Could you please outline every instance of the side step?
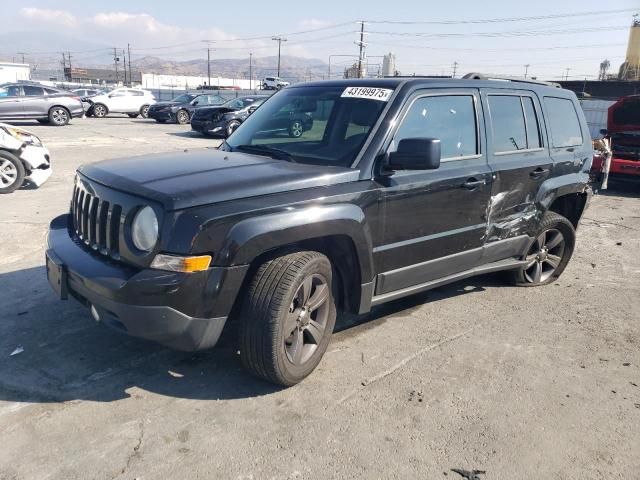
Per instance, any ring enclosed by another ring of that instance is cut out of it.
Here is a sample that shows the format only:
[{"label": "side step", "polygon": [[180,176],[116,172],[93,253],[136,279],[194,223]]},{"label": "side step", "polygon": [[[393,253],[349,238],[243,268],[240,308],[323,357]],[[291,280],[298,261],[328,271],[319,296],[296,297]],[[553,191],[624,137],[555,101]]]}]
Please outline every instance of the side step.
[{"label": "side step", "polygon": [[471,269],[438,279],[376,296],[372,297],[371,306],[375,306],[390,301],[432,289],[461,280],[478,275],[500,271],[516,269],[526,266],[527,262],[523,260],[509,259],[503,260],[475,267]]}]

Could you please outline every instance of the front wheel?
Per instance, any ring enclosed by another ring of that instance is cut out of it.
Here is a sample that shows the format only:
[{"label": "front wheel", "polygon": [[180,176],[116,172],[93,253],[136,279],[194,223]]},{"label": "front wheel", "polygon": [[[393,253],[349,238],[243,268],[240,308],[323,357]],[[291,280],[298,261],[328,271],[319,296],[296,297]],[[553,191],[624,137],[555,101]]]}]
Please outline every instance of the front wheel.
[{"label": "front wheel", "polygon": [[97,118],[103,118],[107,115],[108,111],[107,107],[105,105],[101,104],[94,104],[93,109],[93,116]]},{"label": "front wheel", "polygon": [[228,124],[226,128],[226,136],[229,137],[240,125],[242,123],[236,120],[231,120]]},{"label": "front wheel", "polygon": [[0,194],[7,194],[13,192],[22,185],[25,175],[24,167],[20,159],[8,152],[0,151]]},{"label": "front wheel", "polygon": [[304,132],[304,128],[302,122],[297,120],[292,122],[289,128],[288,132],[290,137],[294,138],[298,138],[302,136]]},{"label": "front wheel", "polygon": [[190,119],[189,113],[185,110],[179,110],[176,115],[176,123],[182,125],[188,124]]},{"label": "front wheel", "polygon": [[139,113],[142,118],[148,118],[149,105],[143,105],[140,109]]},{"label": "front wheel", "polygon": [[328,258],[319,252],[301,251],[277,257],[262,264],[254,276],[241,312],[240,339],[240,352],[243,365],[253,374],[267,381],[284,386],[291,386],[300,382],[316,368],[327,348],[336,321],[336,308],[332,286],[332,266]]},{"label": "front wheel", "polygon": [[527,264],[524,268],[513,272],[513,279],[515,284],[521,286],[539,286],[551,283],[558,279],[566,267],[572,255],[574,249],[576,236],[574,227],[568,219],[554,212],[547,212],[543,217],[538,234],[529,249],[525,257]]}]

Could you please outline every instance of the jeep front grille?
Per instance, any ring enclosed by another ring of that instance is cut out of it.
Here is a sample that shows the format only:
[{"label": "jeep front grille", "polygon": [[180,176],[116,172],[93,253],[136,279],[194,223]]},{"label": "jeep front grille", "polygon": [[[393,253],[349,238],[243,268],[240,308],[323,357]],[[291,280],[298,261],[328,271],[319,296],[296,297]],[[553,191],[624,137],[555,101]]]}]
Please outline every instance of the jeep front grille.
[{"label": "jeep front grille", "polygon": [[115,258],[119,258],[119,241],[122,212],[122,207],[94,196],[78,184],[74,189],[72,198],[71,211],[73,223],[73,229],[79,240],[94,250],[98,251],[102,254]]}]

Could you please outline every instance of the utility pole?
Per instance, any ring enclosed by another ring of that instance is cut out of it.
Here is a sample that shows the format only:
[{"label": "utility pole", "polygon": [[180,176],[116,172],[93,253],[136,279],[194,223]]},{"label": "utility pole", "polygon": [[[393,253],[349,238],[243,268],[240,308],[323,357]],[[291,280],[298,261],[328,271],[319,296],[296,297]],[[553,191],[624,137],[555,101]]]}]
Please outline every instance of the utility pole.
[{"label": "utility pole", "polygon": [[17,54],[21,55],[22,59],[22,64],[26,63],[25,62],[25,53],[23,52],[17,52]]},{"label": "utility pole", "polygon": [[458,68],[459,63],[456,61],[454,61],[453,65],[453,69],[452,78],[456,78],[457,66]]},{"label": "utility pole", "polygon": [[252,72],[252,52],[250,52],[249,63],[249,88],[251,91],[253,82],[252,79],[253,79]]},{"label": "utility pole", "polygon": [[362,66],[364,59],[366,43],[364,42],[365,28],[365,21],[360,21],[361,26],[360,33],[360,40],[354,43],[359,46],[358,69],[357,78],[362,78]]},{"label": "utility pole", "polygon": [[66,57],[63,51],[62,53],[62,59],[63,75],[63,81],[66,81]]},{"label": "utility pole", "polygon": [[115,47],[113,50],[114,56],[115,76],[115,81],[116,85],[117,85],[119,81],[118,64],[119,58],[118,60],[117,54],[117,50]]},{"label": "utility pole", "polygon": [[124,49],[122,50],[123,60],[124,79],[124,85],[127,86],[127,64],[125,51]]},{"label": "utility pole", "polygon": [[132,86],[133,85],[132,80],[132,74],[131,57],[130,44],[128,44],[127,47],[128,54],[129,72],[129,78],[130,86]]},{"label": "utility pole", "polygon": [[272,37],[272,40],[278,42],[278,62],[277,73],[277,77],[280,77],[281,56],[281,46],[282,42],[286,42],[287,38],[280,36],[276,37]]},{"label": "utility pole", "polygon": [[71,55],[70,52],[67,52],[69,67],[69,73],[70,71],[69,79],[72,83],[73,82],[72,71]]},{"label": "utility pole", "polygon": [[530,66],[530,64],[526,64],[524,65],[525,69],[524,78],[526,79],[528,74],[528,70]]},{"label": "utility pole", "polygon": [[210,59],[210,47],[208,43],[207,50],[207,62],[208,82],[208,89],[212,88],[211,87],[211,78]]},{"label": "utility pole", "polygon": [[567,80],[568,82],[569,77],[569,73],[571,69],[572,68],[566,68],[565,80]]}]

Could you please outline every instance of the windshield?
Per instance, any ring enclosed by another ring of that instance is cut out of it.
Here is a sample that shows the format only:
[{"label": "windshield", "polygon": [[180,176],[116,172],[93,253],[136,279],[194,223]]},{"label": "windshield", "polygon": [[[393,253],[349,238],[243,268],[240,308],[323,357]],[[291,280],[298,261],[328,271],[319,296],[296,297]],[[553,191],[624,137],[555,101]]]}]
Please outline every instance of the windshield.
[{"label": "windshield", "polygon": [[[257,109],[223,145],[223,149],[256,152],[262,150],[266,156],[270,152],[279,151],[274,157],[298,162],[332,166],[351,166],[381,114],[392,91],[374,88],[356,89],[341,87],[314,86],[289,88],[276,94]],[[379,91],[384,94],[363,99],[361,90],[372,91]]]},{"label": "windshield", "polygon": [[185,103],[189,102],[195,98],[195,95],[189,94],[183,94],[173,99],[172,102],[179,103]]}]

